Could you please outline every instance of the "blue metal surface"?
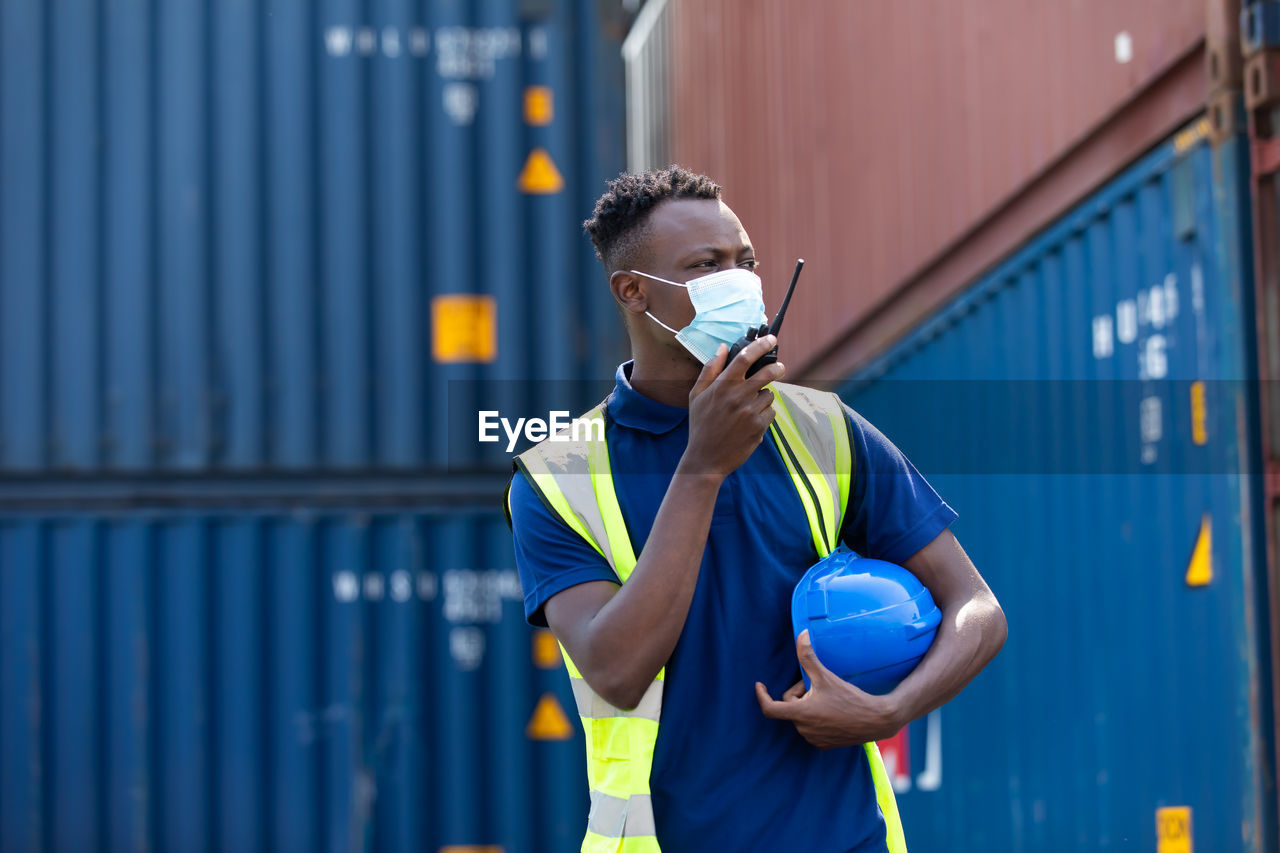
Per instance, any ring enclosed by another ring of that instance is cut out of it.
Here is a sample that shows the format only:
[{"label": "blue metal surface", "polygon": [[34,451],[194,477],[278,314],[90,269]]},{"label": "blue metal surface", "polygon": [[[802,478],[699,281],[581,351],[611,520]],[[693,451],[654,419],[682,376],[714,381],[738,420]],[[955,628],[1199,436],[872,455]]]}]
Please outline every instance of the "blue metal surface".
[{"label": "blue metal surface", "polygon": [[1240,14],[1241,45],[1243,53],[1247,56],[1266,48],[1280,45],[1280,4],[1270,0],[1263,2],[1256,2],[1245,5]]},{"label": "blue metal surface", "polygon": [[[420,470],[506,464],[504,447],[476,443],[477,408],[492,407],[513,419],[590,406],[595,389],[550,380],[608,380],[625,347],[608,290],[580,225],[606,180],[623,168],[620,5],[589,0],[452,2],[280,0],[265,12],[253,2],[126,4],[59,3],[51,6],[7,0],[0,4],[0,371],[0,471],[29,473]],[[489,295],[497,302],[498,348],[493,363],[433,363],[432,297],[443,294]],[[546,148],[565,179],[563,191],[522,195],[516,179],[534,147]],[[524,88],[534,83],[551,87],[555,111],[549,126],[527,126],[523,113]]]},{"label": "blue metal surface", "polygon": [[[582,741],[564,670],[535,667],[505,522],[491,514],[353,511],[225,513],[147,512],[0,516],[0,831],[3,850],[436,850],[447,845],[494,845],[507,853],[574,850],[587,816]],[[533,741],[525,729],[541,695],[552,692],[575,727],[573,739]]]},{"label": "blue metal surface", "polygon": [[[961,515],[953,530],[995,590],[1009,617],[1009,641],[1001,655],[960,697],[908,730],[910,753],[899,802],[912,851],[1155,849],[1157,807],[1190,806],[1196,850],[1263,852],[1276,849],[1274,745],[1259,514],[1257,452],[1246,149],[1239,138],[1210,151],[1202,120],[1143,158],[1002,264],[843,388],[845,397],[906,451]],[[1213,578],[1200,587],[1187,583],[1188,568],[1203,520],[1211,525]],[[1207,430],[1198,444],[1191,398],[1193,381],[1203,381]]]}]

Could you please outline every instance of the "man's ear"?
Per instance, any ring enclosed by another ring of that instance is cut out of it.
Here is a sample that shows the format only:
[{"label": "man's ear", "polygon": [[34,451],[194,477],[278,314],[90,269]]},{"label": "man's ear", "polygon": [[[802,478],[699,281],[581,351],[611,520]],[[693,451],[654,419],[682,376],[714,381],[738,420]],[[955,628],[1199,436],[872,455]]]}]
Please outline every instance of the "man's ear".
[{"label": "man's ear", "polygon": [[646,286],[641,277],[624,270],[617,270],[610,277],[610,286],[616,301],[625,311],[636,314],[642,314],[648,310]]}]

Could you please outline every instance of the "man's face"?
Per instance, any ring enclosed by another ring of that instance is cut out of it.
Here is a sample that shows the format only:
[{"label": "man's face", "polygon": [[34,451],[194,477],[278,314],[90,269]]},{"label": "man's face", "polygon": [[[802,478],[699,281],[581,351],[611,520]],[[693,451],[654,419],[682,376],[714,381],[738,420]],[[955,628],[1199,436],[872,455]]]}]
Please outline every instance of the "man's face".
[{"label": "man's face", "polygon": [[[645,248],[640,257],[637,270],[675,282],[682,282],[737,266],[751,270],[756,268],[755,253],[745,229],[729,207],[719,200],[681,199],[664,201],[655,208],[649,218]],[[691,323],[695,312],[685,289],[642,278],[650,312],[672,328],[680,329]],[[663,335],[670,339],[670,333],[652,324]]]}]

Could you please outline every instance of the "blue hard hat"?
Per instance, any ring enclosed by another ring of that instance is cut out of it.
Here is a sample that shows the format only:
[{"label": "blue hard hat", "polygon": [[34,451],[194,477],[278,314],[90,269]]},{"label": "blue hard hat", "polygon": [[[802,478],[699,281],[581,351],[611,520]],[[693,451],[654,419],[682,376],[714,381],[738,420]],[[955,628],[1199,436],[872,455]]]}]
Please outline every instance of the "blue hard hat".
[{"label": "blue hard hat", "polygon": [[[839,677],[872,694],[890,693],[915,667],[932,644],[942,615],[927,588],[907,570],[893,563],[860,557],[850,551],[836,551],[812,566],[799,581],[792,594],[791,611],[795,638],[807,629],[816,657]],[[803,678],[807,689],[810,683],[806,673]]]}]

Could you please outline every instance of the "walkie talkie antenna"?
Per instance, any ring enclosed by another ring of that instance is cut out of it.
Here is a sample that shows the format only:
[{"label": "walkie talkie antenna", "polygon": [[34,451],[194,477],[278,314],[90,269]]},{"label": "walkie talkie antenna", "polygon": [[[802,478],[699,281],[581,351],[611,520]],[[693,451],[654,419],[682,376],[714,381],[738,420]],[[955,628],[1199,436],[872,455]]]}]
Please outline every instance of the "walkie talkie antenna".
[{"label": "walkie talkie antenna", "polygon": [[783,319],[796,285],[798,277],[805,262],[804,259],[798,259],[794,271],[790,284],[783,301],[769,328],[769,334],[775,335],[779,332]]}]

